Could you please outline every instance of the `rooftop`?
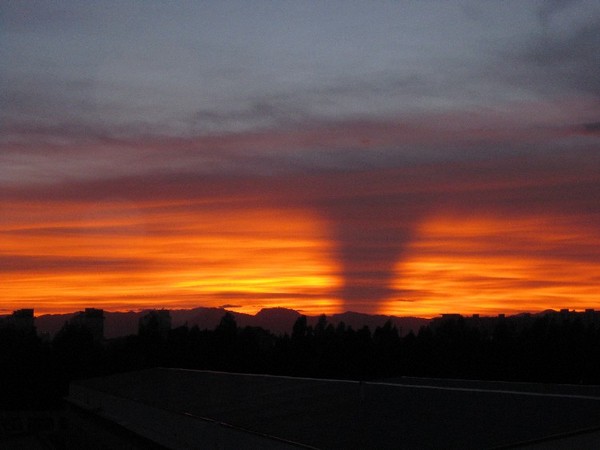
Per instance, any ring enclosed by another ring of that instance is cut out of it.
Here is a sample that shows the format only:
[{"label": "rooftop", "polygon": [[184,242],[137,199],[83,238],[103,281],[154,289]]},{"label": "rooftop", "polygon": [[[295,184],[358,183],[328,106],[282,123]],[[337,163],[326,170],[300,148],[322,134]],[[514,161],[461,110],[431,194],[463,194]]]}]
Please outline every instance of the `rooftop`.
[{"label": "rooftop", "polygon": [[[237,433],[260,436],[296,447],[329,448],[500,448],[514,445],[535,448],[537,441],[546,448],[551,441],[558,449],[563,441],[568,449],[577,438],[600,443],[600,386],[550,385],[476,381],[403,378],[376,383],[339,380],[327,380],[172,369],[152,369],[71,383],[69,401],[117,422],[122,422],[142,434],[145,430],[173,441],[161,444],[174,448],[190,448],[173,429],[181,421],[209,422]],[[159,414],[171,414],[172,420],[156,420]],[[139,411],[155,411],[147,416]]]}]

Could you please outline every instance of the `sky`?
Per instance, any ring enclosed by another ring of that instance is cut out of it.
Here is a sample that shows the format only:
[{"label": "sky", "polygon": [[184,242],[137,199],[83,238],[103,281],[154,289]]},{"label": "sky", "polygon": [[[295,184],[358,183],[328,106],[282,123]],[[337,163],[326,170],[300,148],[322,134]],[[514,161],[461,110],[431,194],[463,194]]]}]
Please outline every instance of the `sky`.
[{"label": "sky", "polygon": [[6,1],[0,5],[0,313],[33,306],[37,314],[99,307],[108,310],[218,306],[249,313],[278,305],[313,314],[347,311],[432,317],[441,313],[486,314],[600,307],[600,5],[597,1],[556,0],[538,1],[205,1]]}]

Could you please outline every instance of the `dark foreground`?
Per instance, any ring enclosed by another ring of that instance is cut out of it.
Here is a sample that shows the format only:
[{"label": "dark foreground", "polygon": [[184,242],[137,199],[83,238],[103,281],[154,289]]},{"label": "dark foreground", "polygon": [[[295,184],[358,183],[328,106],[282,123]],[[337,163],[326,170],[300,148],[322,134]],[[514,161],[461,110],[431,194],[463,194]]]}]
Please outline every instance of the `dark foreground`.
[{"label": "dark foreground", "polygon": [[[324,315],[313,328],[302,316],[296,321],[290,335],[276,335],[259,327],[239,327],[228,314],[213,331],[184,326],[165,331],[151,322],[135,335],[106,341],[78,323],[67,323],[52,340],[43,339],[32,330],[26,332],[8,327],[0,328],[0,448],[18,448],[15,440],[40,436],[48,449],[64,447],[78,420],[73,411],[90,415],[77,398],[66,412],[63,399],[77,386],[108,392],[122,385],[124,390],[115,393],[127,401],[149,402],[169,414],[184,416],[193,429],[200,420],[212,424],[205,433],[211,436],[214,428],[239,429],[281,437],[278,445],[287,440],[324,448],[370,447],[415,448],[498,446],[596,427],[598,415],[596,385],[600,385],[600,315],[551,313],[491,319],[447,316],[414,333],[401,334],[390,322],[372,331],[365,327],[356,330],[341,323],[334,327]],[[271,374],[263,376],[217,375],[211,371]],[[152,367],[182,368],[171,372]],[[116,407],[113,414],[116,418],[124,408]],[[110,383],[101,388],[86,383]],[[474,380],[502,380],[510,384]],[[374,381],[396,380],[389,385]],[[151,397],[130,398],[138,393]],[[195,381],[201,372],[205,381]],[[105,402],[93,408],[107,408]],[[147,442],[137,448],[149,448]]]},{"label": "dark foreground", "polygon": [[[72,413],[77,415],[81,444],[85,445],[86,428],[93,430],[96,441],[100,436],[123,433],[123,441],[134,442],[126,433],[133,433],[140,439],[170,448],[282,448],[364,449],[368,448],[391,449],[454,448],[459,449],[508,448],[586,448],[585,441],[600,446],[600,387],[480,382],[410,378],[379,382],[355,382],[343,380],[325,380],[172,369],[153,369],[72,383],[69,399]],[[123,428],[119,431],[102,425],[108,422]]]}]

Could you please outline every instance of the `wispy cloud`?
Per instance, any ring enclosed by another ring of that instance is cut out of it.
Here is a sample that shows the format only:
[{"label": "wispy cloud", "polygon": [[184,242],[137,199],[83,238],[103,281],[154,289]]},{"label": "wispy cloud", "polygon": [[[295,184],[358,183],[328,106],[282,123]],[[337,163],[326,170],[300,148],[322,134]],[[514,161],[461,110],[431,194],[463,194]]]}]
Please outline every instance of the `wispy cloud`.
[{"label": "wispy cloud", "polygon": [[[231,296],[234,291],[248,302],[260,298],[262,305],[296,300],[306,306],[320,300],[307,294],[313,281],[323,288],[319,298],[342,299],[346,309],[377,311],[391,299],[406,298],[417,302],[416,288],[396,287],[398,277],[415,277],[415,270],[397,273],[398,266],[415,259],[414,245],[423,239],[423,224],[452,220],[455,228],[445,230],[444,240],[434,247],[419,247],[418,258],[430,257],[458,261],[467,257],[476,266],[499,258],[514,261],[533,258],[595,268],[600,259],[594,245],[600,228],[598,208],[600,161],[594,151],[571,154],[513,156],[500,161],[447,161],[393,168],[276,176],[195,176],[186,174],[71,182],[52,187],[38,186],[4,189],[0,197],[9,214],[4,214],[3,233],[22,254],[25,242],[30,256],[7,262],[6,267],[16,267],[24,274],[38,267],[73,266],[108,268],[122,281],[120,264],[128,265],[127,254],[136,254],[147,270],[133,260],[129,271],[138,274],[128,282],[153,284],[163,277],[170,295],[177,285],[182,292],[200,289],[216,302],[219,295]],[[64,257],[47,259],[34,247],[38,241],[56,249],[66,245]],[[551,286],[552,276],[539,274],[523,280],[522,288],[531,287],[537,282]],[[513,283],[499,271],[494,282],[510,291]],[[275,291],[265,278],[271,275],[290,290]],[[476,282],[468,280],[453,274],[453,283],[488,283],[486,273]],[[557,223],[568,223],[572,234],[557,234]],[[478,227],[469,228],[472,218],[494,218]],[[240,282],[239,292],[226,286]],[[83,259],[71,256],[76,247]],[[256,291],[252,287],[254,282],[265,285]],[[397,289],[412,291],[411,297]],[[107,255],[120,255],[113,262]],[[282,258],[290,263],[281,267]],[[509,233],[514,222],[515,234]]]}]

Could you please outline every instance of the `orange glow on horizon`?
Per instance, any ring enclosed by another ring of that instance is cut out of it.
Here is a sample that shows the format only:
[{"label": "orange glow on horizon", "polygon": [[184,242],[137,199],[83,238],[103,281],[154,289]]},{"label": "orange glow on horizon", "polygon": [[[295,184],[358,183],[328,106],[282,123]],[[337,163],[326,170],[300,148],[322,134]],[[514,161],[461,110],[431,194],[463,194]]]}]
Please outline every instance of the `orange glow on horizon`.
[{"label": "orange glow on horizon", "polygon": [[227,305],[228,309],[254,314],[262,308],[280,306],[302,310],[308,313],[332,313],[340,310],[340,302],[331,294],[340,284],[335,275],[328,244],[322,233],[323,226],[304,211],[238,208],[234,210],[208,204],[141,204],[122,201],[106,202],[90,205],[82,203],[60,203],[51,208],[43,204],[12,205],[10,218],[0,223],[0,231],[9,238],[2,243],[3,253],[10,256],[16,265],[0,275],[0,297],[9,301],[2,305],[5,313],[17,308],[34,307],[36,314],[69,312],[91,306],[115,311],[162,307],[172,308],[215,307]]},{"label": "orange glow on horizon", "polygon": [[[51,207],[42,202],[4,203],[0,223],[3,269],[0,275],[1,314],[20,308],[35,308],[36,314],[70,312],[93,306],[113,311],[165,308],[175,309],[225,306],[229,309],[252,314],[269,307],[286,307],[312,315],[343,312],[347,307],[339,297],[342,284],[326,224],[306,210],[295,208],[253,207],[233,202],[156,201],[136,202],[111,200],[100,202],[54,202]],[[565,216],[481,216],[463,217],[447,214],[432,217],[420,224],[397,266],[392,296],[369,311],[383,314],[433,317],[445,312],[494,314],[564,308],[583,310],[599,304],[600,261],[596,250],[600,247],[600,234],[591,226],[583,228],[577,218]]]},{"label": "orange glow on horizon", "polygon": [[499,217],[465,218],[446,216],[422,224],[415,240],[407,250],[403,261],[398,264],[395,286],[398,296],[382,305],[380,312],[386,314],[434,317],[442,313],[450,313],[491,315],[564,308],[581,310],[599,305],[600,295],[597,288],[600,277],[600,264],[591,253],[600,243],[597,231],[579,227],[560,217],[519,217],[503,218]]}]

